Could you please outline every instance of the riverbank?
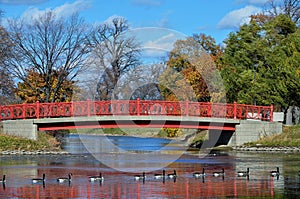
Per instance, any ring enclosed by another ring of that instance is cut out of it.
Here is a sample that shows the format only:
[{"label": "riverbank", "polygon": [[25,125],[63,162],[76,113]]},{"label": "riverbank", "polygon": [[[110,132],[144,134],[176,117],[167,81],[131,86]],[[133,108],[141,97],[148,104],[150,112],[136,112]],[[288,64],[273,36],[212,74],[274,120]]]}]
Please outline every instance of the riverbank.
[{"label": "riverbank", "polygon": [[62,151],[60,147],[60,142],[54,137],[44,132],[38,132],[38,139],[36,140],[31,140],[29,139],[12,136],[7,135],[0,132],[0,154],[30,154],[34,153],[38,154],[57,153]]},{"label": "riverbank", "polygon": [[251,147],[245,146],[239,146],[237,147],[232,147],[233,150],[238,151],[255,152],[264,152],[281,153],[300,153],[300,147],[272,147],[256,146]]},{"label": "riverbank", "polygon": [[[36,155],[41,154],[65,154],[67,153],[60,148],[61,140],[61,135],[58,136],[54,134],[51,135],[44,132],[39,132],[37,141],[11,136],[5,135],[0,132],[0,154],[9,154],[13,155],[17,154],[22,155],[28,155],[32,154]],[[247,143],[241,146],[234,147],[222,146],[216,147],[213,149],[226,151],[231,150],[253,152],[267,152],[290,153],[300,153],[300,125],[296,126],[284,126],[282,134],[264,137],[255,142]],[[168,138],[166,134],[156,129],[133,129],[125,132],[120,130],[116,131],[111,129],[91,129],[89,130],[78,130],[61,134],[63,135],[71,133],[76,134],[86,134],[106,136],[106,135],[113,136],[126,136]],[[185,133],[169,139],[173,139],[181,141],[192,148],[201,148],[201,145],[207,137],[207,130],[196,134],[194,129],[190,131],[185,131]]]},{"label": "riverbank", "polygon": [[280,134],[276,134],[271,136],[267,136],[263,137],[259,140],[255,142],[250,142],[243,145],[246,147],[254,147],[260,148],[264,147],[275,148],[292,148],[294,147],[299,148],[300,146],[300,125],[297,125],[293,126],[283,126],[283,132]]}]

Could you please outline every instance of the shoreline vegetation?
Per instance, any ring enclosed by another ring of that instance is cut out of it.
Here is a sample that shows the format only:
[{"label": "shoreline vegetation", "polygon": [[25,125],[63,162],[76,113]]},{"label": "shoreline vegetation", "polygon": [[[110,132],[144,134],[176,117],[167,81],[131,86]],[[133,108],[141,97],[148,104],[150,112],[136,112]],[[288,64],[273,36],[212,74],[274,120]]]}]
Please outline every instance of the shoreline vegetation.
[{"label": "shoreline vegetation", "polygon": [[[44,132],[38,132],[38,138],[36,141],[28,139],[3,134],[0,128],[0,154],[68,154],[61,149],[61,145],[63,137],[69,134],[79,134],[120,136],[152,137],[175,139],[184,142],[194,149],[200,148],[202,143],[207,139],[208,135],[207,131],[196,132],[195,130],[189,130],[185,129],[184,133],[180,130],[169,130],[167,131],[155,129],[146,128],[142,129],[132,129],[124,131],[121,129],[91,129],[87,130],[81,129],[66,131]],[[213,147],[214,150],[227,151],[235,150],[233,151],[278,152],[300,152],[300,125],[295,126],[283,126],[283,133],[264,137],[257,141],[244,144],[244,145],[235,147],[223,146],[225,145]]]}]

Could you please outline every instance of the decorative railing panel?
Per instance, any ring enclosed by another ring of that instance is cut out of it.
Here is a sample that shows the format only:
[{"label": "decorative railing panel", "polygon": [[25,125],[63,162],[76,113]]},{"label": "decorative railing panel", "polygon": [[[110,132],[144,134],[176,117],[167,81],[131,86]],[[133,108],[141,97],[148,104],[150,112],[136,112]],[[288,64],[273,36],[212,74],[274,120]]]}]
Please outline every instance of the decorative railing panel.
[{"label": "decorative railing panel", "polygon": [[273,106],[258,106],[232,103],[234,104],[222,103],[199,102],[181,101],[170,101],[148,100],[138,100],[121,100],[99,101],[93,101],[89,100],[85,101],[67,102],[45,103],[19,104],[3,106],[0,106],[0,121],[5,120],[25,119],[42,118],[72,117],[85,116],[124,115],[131,115],[140,116],[151,115],[182,116],[205,117],[223,118],[242,119],[251,119],[267,121],[273,121]]}]

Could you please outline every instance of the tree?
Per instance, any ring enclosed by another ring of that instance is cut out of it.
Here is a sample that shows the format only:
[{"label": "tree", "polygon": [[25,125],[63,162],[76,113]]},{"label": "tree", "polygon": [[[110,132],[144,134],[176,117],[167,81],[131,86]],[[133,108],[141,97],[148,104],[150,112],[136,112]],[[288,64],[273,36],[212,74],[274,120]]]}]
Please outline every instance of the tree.
[{"label": "tree", "polygon": [[[15,88],[14,86],[14,82],[10,74],[7,69],[6,64],[11,55],[12,52],[11,47],[12,49],[12,44],[9,38],[9,34],[6,30],[1,24],[0,27],[0,105],[9,104],[15,102],[16,100],[14,93]],[[0,9],[0,11],[0,21],[1,19],[1,15],[2,13]]]},{"label": "tree", "polygon": [[128,21],[123,18],[118,17],[113,19],[112,19],[111,23],[107,23],[99,25],[93,32],[91,37],[89,41],[89,44],[92,49],[92,57],[96,66],[99,67],[99,71],[102,71],[102,74],[99,80],[97,88],[98,92],[99,99],[104,100],[113,99],[118,99],[118,95],[113,93],[122,75],[128,71],[136,67],[140,63],[138,58],[140,51],[140,45],[133,39],[135,38],[125,34],[129,31]]},{"label": "tree", "polygon": [[192,38],[200,44],[206,52],[207,53],[211,56],[213,60],[216,60],[222,53],[222,48],[218,45],[216,43],[215,39],[213,37],[205,35],[206,34],[201,33],[199,34],[193,34]]},{"label": "tree", "polygon": [[[9,21],[9,37],[13,44],[13,51],[14,53],[7,63],[9,72],[23,84],[28,88],[35,92],[36,88],[32,81],[30,81],[31,71],[32,71],[40,78],[42,78],[43,86],[39,88],[39,92],[43,93],[44,97],[38,94],[37,99],[41,102],[53,102],[58,99],[60,99],[60,90],[64,90],[65,81],[72,81],[78,75],[85,65],[84,61],[89,50],[86,45],[86,41],[87,27],[82,20],[76,14],[68,18],[58,18],[51,10],[41,15],[36,19],[32,19],[30,23],[26,23],[21,19]],[[56,78],[57,83],[53,86],[53,79]],[[19,93],[20,92],[21,87],[19,87]],[[27,93],[25,90],[23,93]]]},{"label": "tree", "polygon": [[[163,95],[166,99],[173,100],[186,100],[186,99],[206,102],[211,100],[213,95],[214,100],[223,98],[219,85],[220,82],[216,81],[216,71],[214,67],[214,63],[211,55],[205,52],[205,51],[201,45],[200,39],[196,40],[192,37],[188,37],[187,39],[183,40],[178,40],[174,45],[173,49],[169,55],[169,59],[167,62],[167,66],[169,67],[160,78],[160,89]],[[207,50],[210,48],[210,52],[214,51],[213,48],[207,46],[206,44]],[[201,41],[205,42],[204,40]]]},{"label": "tree", "polygon": [[298,24],[300,19],[300,0],[280,0],[282,1],[274,0],[269,0],[267,3],[267,7],[268,7],[266,11],[269,15],[275,17],[281,14],[284,14],[288,16],[292,19],[294,23]]},{"label": "tree", "polygon": [[[124,99],[135,99],[139,98],[145,100],[162,100],[163,98],[160,91],[159,86],[159,78],[166,68],[166,65],[162,62],[158,62],[160,63],[142,64],[138,66],[126,73],[127,74],[122,77],[121,85],[117,87],[122,89],[122,95],[120,96]],[[116,93],[121,93],[121,92],[116,91],[118,92]]]},{"label": "tree", "polygon": [[300,57],[299,50],[299,30],[287,15],[280,15],[274,18],[264,18],[264,20],[257,20],[258,18],[253,18],[249,24],[244,25],[235,33],[231,33],[226,41],[226,48],[223,54],[220,58],[221,70],[222,76],[226,85],[228,103],[235,101],[241,103],[263,105],[268,105],[273,104],[278,110],[282,109],[286,110],[291,104],[299,104],[299,91],[300,87],[299,76]]},{"label": "tree", "polygon": [[[45,77],[41,74],[38,73],[33,70],[31,70],[27,72],[27,74],[26,81],[18,83],[17,94],[23,102],[28,103],[33,103],[37,101],[42,101],[42,102],[46,101],[45,99],[47,96],[43,91],[46,85],[46,82],[44,81]],[[73,91],[76,87],[74,81],[67,80],[63,81],[63,82],[56,94],[53,93],[54,89],[53,88],[56,88],[58,83],[58,78],[60,75],[60,71],[54,71],[52,77],[49,81],[50,84],[52,88],[51,89],[52,93],[50,93],[50,98],[48,99],[52,102],[68,102],[72,100],[72,97]]]},{"label": "tree", "polygon": [[14,83],[11,77],[7,71],[5,69],[1,68],[0,71],[0,105],[5,105],[13,103],[16,103],[15,90]]}]

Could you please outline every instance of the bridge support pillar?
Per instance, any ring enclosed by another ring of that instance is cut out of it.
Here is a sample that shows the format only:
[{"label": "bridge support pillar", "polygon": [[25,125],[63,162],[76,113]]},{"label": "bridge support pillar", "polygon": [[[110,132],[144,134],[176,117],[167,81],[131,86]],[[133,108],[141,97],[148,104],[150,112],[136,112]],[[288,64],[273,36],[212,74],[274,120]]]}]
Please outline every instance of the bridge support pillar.
[{"label": "bridge support pillar", "polygon": [[38,125],[34,124],[34,120],[30,119],[26,120],[11,120],[3,121],[3,130],[4,134],[21,137],[30,139],[35,140],[37,139],[37,126]]},{"label": "bridge support pillar", "polygon": [[236,125],[236,129],[234,133],[232,134],[231,138],[228,143],[229,146],[238,146],[248,142],[256,141],[263,137],[268,136],[275,134],[279,134],[282,133],[282,123],[280,122],[271,122],[252,120],[240,120],[240,124]]}]

